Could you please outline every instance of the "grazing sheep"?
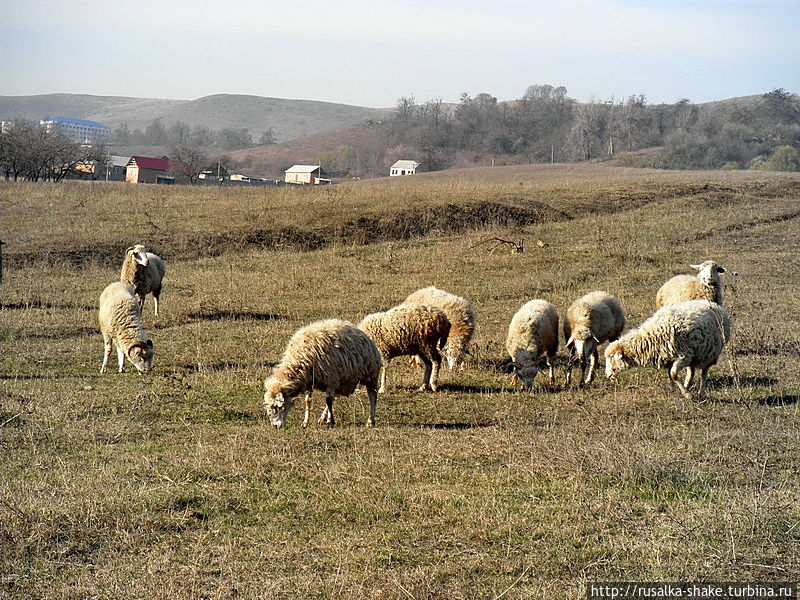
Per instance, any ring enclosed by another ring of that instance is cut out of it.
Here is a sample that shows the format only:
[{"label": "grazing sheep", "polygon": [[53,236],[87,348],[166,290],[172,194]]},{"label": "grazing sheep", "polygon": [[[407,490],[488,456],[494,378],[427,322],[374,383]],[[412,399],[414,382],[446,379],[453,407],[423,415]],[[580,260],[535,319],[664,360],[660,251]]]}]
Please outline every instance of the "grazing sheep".
[{"label": "grazing sheep", "polygon": [[546,363],[549,369],[549,385],[555,384],[553,360],[558,349],[558,325],[559,317],[555,306],[546,300],[537,299],[524,304],[513,317],[509,327],[506,345],[507,350],[512,359],[515,371],[513,381],[521,379],[526,389],[530,389],[536,376],[540,370],[539,363],[542,356],[546,354]]},{"label": "grazing sheep", "polygon": [[141,374],[151,370],[154,353],[153,343],[146,334],[141,323],[141,307],[132,286],[119,282],[114,282],[106,287],[100,296],[98,321],[104,341],[104,356],[100,372],[106,373],[108,360],[112,353],[112,344],[116,346],[120,373],[124,371],[124,360],[126,356]]},{"label": "grazing sheep", "polygon": [[[666,306],[659,310],[638,328],[630,331],[605,349],[606,377],[613,379],[621,372],[636,366],[648,366],[670,369],[670,378],[686,398],[691,399],[692,395],[689,389],[694,379],[696,369],[702,369],[698,392],[702,395],[710,366],[716,364],[730,337],[731,323],[727,312],[718,304],[704,300],[692,300],[681,304]],[[678,378],[679,371],[685,366],[687,370],[685,380],[682,384]]]},{"label": "grazing sheep", "polygon": [[444,311],[451,325],[450,333],[444,350],[447,360],[449,369],[462,368],[465,356],[469,354],[469,344],[474,334],[476,319],[476,313],[474,307],[468,300],[432,286],[411,293],[402,304],[419,303],[437,307]]},{"label": "grazing sheep", "polygon": [[326,392],[326,405],[318,422],[334,427],[333,403],[335,395],[350,396],[360,383],[366,387],[370,403],[370,415],[366,426],[374,427],[376,413],[378,380],[381,367],[381,356],[375,344],[366,334],[351,323],[335,319],[330,319],[313,323],[298,330],[290,339],[280,363],[265,381],[264,404],[272,424],[278,428],[282,427],[298,393],[305,392],[305,416],[302,426],[308,426],[311,404],[311,396],[314,389]]},{"label": "grazing sheep", "polygon": [[675,276],[666,282],[657,292],[656,305],[657,310],[665,306],[677,304],[691,300],[705,300],[713,302],[722,306],[724,297],[722,283],[718,274],[726,273],[725,269],[712,260],[708,260],[698,265],[690,265],[699,271],[696,276],[684,274]]},{"label": "grazing sheep", "polygon": [[166,271],[165,264],[163,260],[155,254],[148,252],[142,244],[136,244],[126,250],[125,258],[121,270],[120,281],[133,287],[143,309],[145,297],[148,293],[153,293],[156,317],[159,313],[159,300],[162,287],[162,281]]},{"label": "grazing sheep", "polygon": [[598,360],[598,346],[604,342],[618,339],[625,327],[625,314],[618,300],[604,291],[595,291],[585,295],[574,302],[567,311],[563,326],[563,330],[567,348],[570,354],[567,369],[566,383],[570,386],[573,366],[576,361],[581,365],[581,384],[588,384],[592,382]]},{"label": "grazing sheep", "polygon": [[442,358],[439,348],[446,344],[451,326],[444,311],[436,307],[417,303],[401,304],[385,312],[367,315],[358,326],[369,335],[378,347],[383,360],[380,391],[384,391],[386,386],[386,367],[391,359],[398,356],[418,356],[424,366],[423,383],[419,390],[438,391],[438,375],[441,365]]}]

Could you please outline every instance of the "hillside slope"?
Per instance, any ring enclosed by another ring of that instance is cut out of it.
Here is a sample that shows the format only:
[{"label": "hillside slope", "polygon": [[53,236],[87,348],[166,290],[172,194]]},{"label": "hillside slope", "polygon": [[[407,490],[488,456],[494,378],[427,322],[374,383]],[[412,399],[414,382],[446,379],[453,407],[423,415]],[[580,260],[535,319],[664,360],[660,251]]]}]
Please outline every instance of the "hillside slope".
[{"label": "hillside slope", "polygon": [[143,129],[157,117],[167,126],[177,121],[219,129],[224,127],[248,129],[256,139],[267,128],[272,127],[278,140],[287,140],[310,134],[342,130],[384,113],[386,109],[379,109],[317,101],[285,99],[233,94],[216,94],[192,100],[181,100],[71,94],[49,94],[28,96],[0,96],[0,120],[12,120],[18,117],[35,120],[55,115],[61,115],[97,121],[112,127],[125,123],[132,129]]}]

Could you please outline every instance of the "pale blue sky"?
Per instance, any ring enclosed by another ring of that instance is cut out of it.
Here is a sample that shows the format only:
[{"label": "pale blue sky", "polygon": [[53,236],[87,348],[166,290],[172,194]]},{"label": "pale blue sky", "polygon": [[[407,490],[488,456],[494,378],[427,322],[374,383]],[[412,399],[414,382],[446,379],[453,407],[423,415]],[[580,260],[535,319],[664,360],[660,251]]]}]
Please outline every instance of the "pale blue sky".
[{"label": "pale blue sky", "polygon": [[205,1],[138,0],[134,3],[90,3],[82,13],[73,2],[0,0],[0,96],[62,92],[186,99],[217,93],[235,93],[322,100],[369,106],[392,106],[400,95],[414,94],[419,101],[437,97],[456,102],[461,92],[488,92],[502,99],[518,98],[531,83],[564,85],[571,96],[580,100],[645,93],[650,102],[673,102],[685,96],[697,102],[765,92],[778,87],[800,93],[800,0],[545,0],[461,0],[382,0],[278,2],[253,0]]}]

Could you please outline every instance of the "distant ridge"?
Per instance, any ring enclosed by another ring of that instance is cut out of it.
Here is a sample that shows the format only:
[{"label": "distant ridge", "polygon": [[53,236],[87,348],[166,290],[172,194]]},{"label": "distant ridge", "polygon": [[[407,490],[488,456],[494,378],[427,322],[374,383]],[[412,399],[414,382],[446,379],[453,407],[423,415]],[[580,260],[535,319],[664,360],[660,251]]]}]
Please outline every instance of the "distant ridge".
[{"label": "distant ridge", "polygon": [[19,117],[36,120],[55,115],[61,115],[100,122],[113,128],[126,122],[131,129],[143,129],[156,118],[160,118],[166,127],[180,120],[192,126],[202,125],[215,129],[223,128],[248,129],[255,140],[268,128],[272,127],[279,141],[292,140],[301,136],[342,130],[387,113],[388,109],[380,109],[318,101],[286,99],[236,94],[216,94],[192,100],[181,100],[74,94],[46,94],[22,96],[0,96],[0,120],[12,120]]}]

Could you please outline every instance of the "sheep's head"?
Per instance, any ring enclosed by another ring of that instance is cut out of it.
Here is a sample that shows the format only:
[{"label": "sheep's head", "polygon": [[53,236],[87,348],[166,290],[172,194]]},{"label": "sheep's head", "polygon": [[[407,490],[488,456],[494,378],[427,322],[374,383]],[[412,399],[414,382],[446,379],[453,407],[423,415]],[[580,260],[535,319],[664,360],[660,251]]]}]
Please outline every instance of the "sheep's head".
[{"label": "sheep's head", "polygon": [[291,408],[293,404],[293,399],[286,397],[274,380],[268,378],[265,382],[264,404],[267,415],[269,417],[271,424],[277,428],[281,428],[284,424]]},{"label": "sheep's head", "polygon": [[144,245],[140,244],[137,244],[127,249],[126,254],[132,257],[134,261],[143,266],[148,266],[149,262],[147,255],[147,251]]},{"label": "sheep's head", "polygon": [[459,339],[455,340],[451,338],[448,342],[446,352],[447,363],[450,370],[455,370],[456,368],[463,367],[464,357],[469,353],[464,346],[463,340]]},{"label": "sheep's head", "polygon": [[512,385],[522,384],[525,390],[531,389],[533,385],[535,377],[542,370],[535,366],[529,366],[523,367],[515,363],[513,365],[513,374],[511,380]]},{"label": "sheep's head", "polygon": [[703,284],[710,287],[719,284],[719,274],[725,273],[726,269],[722,267],[712,260],[708,260],[698,265],[690,265],[691,267],[696,269],[699,271],[697,276]]},{"label": "sheep's head", "polygon": [[130,346],[128,350],[127,355],[130,361],[139,372],[143,374],[152,370],[152,362],[155,354],[152,340],[149,339],[144,342],[137,342]]},{"label": "sheep's head", "polygon": [[571,357],[575,357],[581,365],[586,365],[600,342],[595,335],[586,329],[585,331],[579,332],[574,332],[567,341],[566,345]]},{"label": "sheep's head", "polygon": [[625,350],[619,340],[609,344],[604,353],[606,362],[605,373],[607,378],[613,381],[618,374],[634,366],[634,362],[630,357],[626,355]]}]

